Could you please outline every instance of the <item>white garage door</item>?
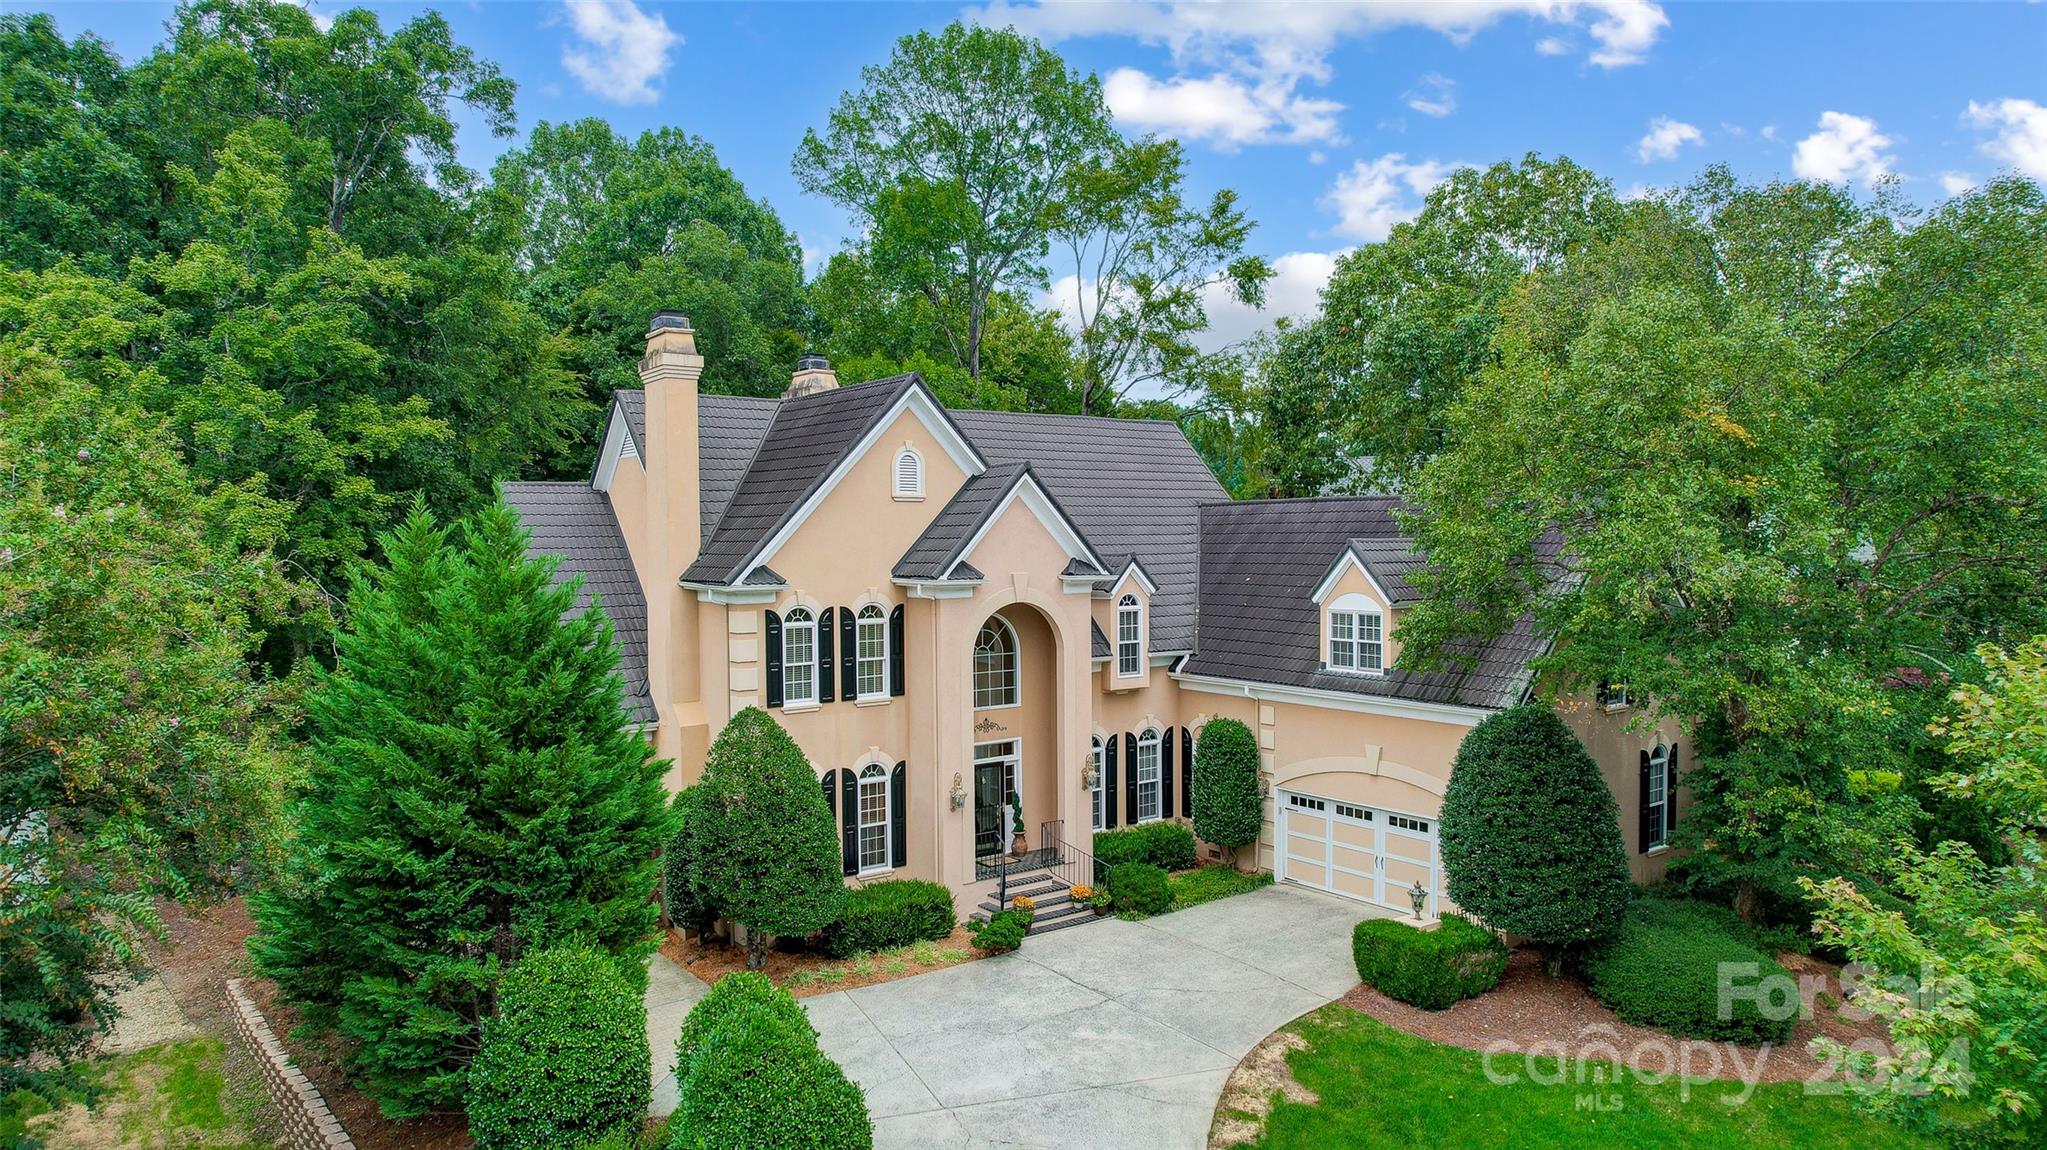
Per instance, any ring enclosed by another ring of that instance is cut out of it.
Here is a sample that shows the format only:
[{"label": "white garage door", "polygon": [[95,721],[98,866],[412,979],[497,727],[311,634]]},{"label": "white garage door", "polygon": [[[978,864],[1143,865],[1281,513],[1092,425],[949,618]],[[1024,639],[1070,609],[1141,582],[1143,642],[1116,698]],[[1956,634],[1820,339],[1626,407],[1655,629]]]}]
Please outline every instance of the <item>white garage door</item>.
[{"label": "white garage door", "polygon": [[1412,914],[1411,889],[1419,881],[1428,894],[1423,913],[1434,916],[1439,895],[1436,820],[1282,790],[1278,794],[1279,878]]}]

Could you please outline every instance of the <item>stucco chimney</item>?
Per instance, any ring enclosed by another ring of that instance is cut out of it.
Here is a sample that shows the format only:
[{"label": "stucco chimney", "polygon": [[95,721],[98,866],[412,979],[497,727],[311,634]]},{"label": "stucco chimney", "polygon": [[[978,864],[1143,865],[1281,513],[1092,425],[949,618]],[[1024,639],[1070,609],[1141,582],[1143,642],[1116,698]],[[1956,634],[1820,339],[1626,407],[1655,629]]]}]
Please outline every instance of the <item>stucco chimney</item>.
[{"label": "stucco chimney", "polygon": [[674,754],[670,744],[677,721],[674,705],[699,700],[695,600],[677,584],[682,572],[694,561],[701,545],[698,413],[699,382],[704,368],[687,315],[676,311],[660,311],[652,316],[638,370],[645,393],[647,443],[640,445],[648,480],[646,538],[652,542],[651,564],[640,572],[647,602],[650,638],[649,685],[663,727],[662,754]]},{"label": "stucco chimney", "polygon": [[792,374],[791,383],[782,398],[789,399],[809,395],[836,388],[838,384],[836,375],[826,356],[813,352],[806,352],[799,359],[796,371]]}]

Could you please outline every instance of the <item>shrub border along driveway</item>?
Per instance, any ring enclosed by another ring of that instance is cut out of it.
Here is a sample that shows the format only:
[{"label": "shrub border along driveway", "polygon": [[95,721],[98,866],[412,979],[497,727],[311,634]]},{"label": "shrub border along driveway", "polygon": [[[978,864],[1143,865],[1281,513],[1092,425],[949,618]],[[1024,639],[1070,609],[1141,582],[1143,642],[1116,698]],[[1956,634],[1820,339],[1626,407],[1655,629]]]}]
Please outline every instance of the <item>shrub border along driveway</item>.
[{"label": "shrub border along driveway", "polygon": [[[1138,922],[1112,920],[1030,938],[1018,952],[907,979],[804,999],[825,1049],[866,1092],[879,1150],[916,1147],[943,1150],[1018,1142],[1046,1148],[1118,1146],[1130,1150],[1200,1150],[1224,1082],[1239,1060],[1272,1031],[1347,992],[1357,981],[1350,957],[1350,928],[1373,908],[1283,884]],[[673,1082],[665,1081],[682,1015],[693,1001],[688,974],[657,958],[649,993],[649,1025],[657,1079],[654,1110],[664,1113],[675,1104]]]}]

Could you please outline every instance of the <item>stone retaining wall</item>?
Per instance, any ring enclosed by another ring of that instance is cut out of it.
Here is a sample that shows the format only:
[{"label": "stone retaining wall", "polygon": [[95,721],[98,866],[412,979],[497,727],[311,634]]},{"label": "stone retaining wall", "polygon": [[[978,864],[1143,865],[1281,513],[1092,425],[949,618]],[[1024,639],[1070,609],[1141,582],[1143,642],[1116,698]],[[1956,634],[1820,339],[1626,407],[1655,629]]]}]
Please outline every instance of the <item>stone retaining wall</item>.
[{"label": "stone retaining wall", "polygon": [[292,1063],[288,1054],[238,980],[230,978],[226,983],[226,994],[236,1033],[257,1062],[267,1089],[281,1114],[290,1150],[354,1150],[355,1144],[326,1104],[317,1087]]}]

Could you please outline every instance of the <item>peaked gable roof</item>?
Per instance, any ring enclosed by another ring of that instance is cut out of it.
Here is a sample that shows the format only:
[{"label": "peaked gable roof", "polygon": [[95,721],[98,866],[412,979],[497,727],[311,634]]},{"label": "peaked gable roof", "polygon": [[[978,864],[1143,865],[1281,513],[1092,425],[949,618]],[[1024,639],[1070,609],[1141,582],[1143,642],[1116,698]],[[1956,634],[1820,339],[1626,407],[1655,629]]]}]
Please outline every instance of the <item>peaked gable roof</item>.
[{"label": "peaked gable roof", "polygon": [[[1494,709],[1518,703],[1528,684],[1527,662],[1548,648],[1527,617],[1491,642],[1467,644],[1460,653],[1473,659],[1468,669],[1417,673],[1393,669],[1380,676],[1328,670],[1321,665],[1321,611],[1311,596],[1331,569],[1331,557],[1357,556],[1396,602],[1413,602],[1413,590],[1399,574],[1422,562],[1394,520],[1398,497],[1380,495],[1214,503],[1201,506],[1199,641],[1186,673],[1353,694]],[[1371,564],[1385,564],[1385,578]]]},{"label": "peaked gable roof", "polygon": [[1069,557],[1069,570],[1078,562],[1100,565],[1085,537],[1057,501],[1038,481],[1029,462],[1014,462],[997,465],[968,479],[896,564],[891,577],[898,580],[935,580],[949,577],[956,564],[964,565],[964,558],[990,522],[1020,488],[1035,491],[1043,497],[1042,511],[1049,511],[1060,524],[1073,538],[1061,542],[1087,554]]},{"label": "peaked gable roof", "polygon": [[620,673],[624,681],[624,710],[633,722],[655,722],[657,715],[649,696],[646,603],[620,528],[606,495],[582,482],[531,482],[504,482],[504,499],[517,510],[530,534],[528,558],[561,557],[554,576],[558,584],[580,575],[583,579],[574,607],[564,615],[572,618],[589,609],[594,599],[611,623],[620,652]]}]

